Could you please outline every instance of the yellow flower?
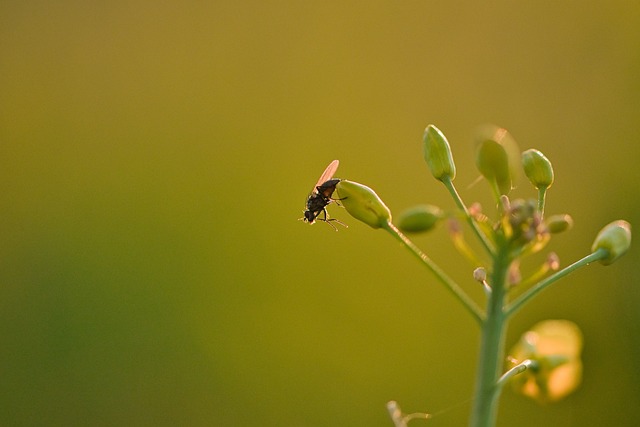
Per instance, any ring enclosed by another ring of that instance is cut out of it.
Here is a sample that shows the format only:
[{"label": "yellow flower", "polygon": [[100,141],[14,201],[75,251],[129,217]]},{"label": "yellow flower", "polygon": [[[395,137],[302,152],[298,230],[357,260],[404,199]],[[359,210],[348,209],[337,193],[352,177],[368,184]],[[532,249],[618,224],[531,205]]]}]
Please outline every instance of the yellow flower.
[{"label": "yellow flower", "polygon": [[580,385],[582,374],[582,363],[580,357],[582,349],[582,334],[578,327],[572,322],[565,320],[547,320],[537,324],[530,330],[524,333],[520,340],[510,351],[510,361],[515,365],[528,359],[534,362],[533,367],[514,377],[511,381],[515,391],[542,403],[558,401],[574,391]]}]

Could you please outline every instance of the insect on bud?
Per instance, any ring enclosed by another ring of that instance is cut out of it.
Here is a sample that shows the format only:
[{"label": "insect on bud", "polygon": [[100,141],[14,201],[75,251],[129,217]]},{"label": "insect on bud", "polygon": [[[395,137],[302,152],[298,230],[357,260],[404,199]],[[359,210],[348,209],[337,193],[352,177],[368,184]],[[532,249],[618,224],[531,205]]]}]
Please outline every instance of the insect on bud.
[{"label": "insect on bud", "polygon": [[432,205],[419,205],[404,211],[400,216],[398,220],[398,227],[405,232],[425,232],[433,229],[440,220],[445,216],[440,208]]},{"label": "insect on bud", "polygon": [[433,176],[437,179],[441,181],[445,178],[454,179],[456,174],[455,164],[452,157],[452,153],[447,139],[439,129],[433,125],[428,125],[423,136],[423,150],[425,160]]},{"label": "insect on bud", "polygon": [[372,189],[364,185],[354,182],[346,180],[341,180],[336,186],[336,191],[339,197],[340,202],[351,216],[359,220],[374,228],[379,228],[385,225],[391,221],[391,213],[389,209]]},{"label": "insect on bud", "polygon": [[534,149],[530,149],[522,153],[522,161],[525,173],[528,178],[535,188],[549,188],[552,184],[554,180],[554,174],[551,162],[539,151]]},{"label": "insect on bud", "polygon": [[631,226],[627,221],[619,220],[611,223],[604,227],[598,234],[592,246],[592,251],[594,252],[599,249],[603,249],[608,252],[607,256],[599,261],[604,265],[609,265],[616,261],[618,258],[626,253],[630,246],[631,240]]}]

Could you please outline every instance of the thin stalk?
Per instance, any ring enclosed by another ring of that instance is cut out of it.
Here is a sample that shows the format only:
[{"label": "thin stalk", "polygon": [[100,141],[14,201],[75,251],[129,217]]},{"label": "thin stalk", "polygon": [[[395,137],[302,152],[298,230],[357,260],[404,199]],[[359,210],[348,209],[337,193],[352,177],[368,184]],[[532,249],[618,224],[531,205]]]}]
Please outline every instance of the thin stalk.
[{"label": "thin stalk", "polygon": [[467,221],[475,234],[484,247],[488,254],[494,254],[494,249],[486,236],[479,228],[477,224],[472,217],[457,191],[450,177],[445,177],[442,181],[445,186],[450,193],[454,200],[458,208],[464,212]]},{"label": "thin stalk", "polygon": [[538,189],[538,211],[540,214],[541,219],[544,218],[544,213],[546,194],[547,187],[541,187],[539,188]]},{"label": "thin stalk", "polygon": [[467,309],[477,322],[483,324],[484,316],[481,310],[476,304],[462,289],[455,281],[448,276],[423,252],[392,223],[388,222],[382,227],[414,254],[436,277]]},{"label": "thin stalk", "polygon": [[574,263],[554,273],[530,288],[524,293],[517,298],[506,308],[505,313],[506,317],[510,317],[534,297],[553,283],[576,270],[593,262],[600,260],[608,256],[608,251],[604,249],[599,249]]},{"label": "thin stalk", "polygon": [[482,327],[482,335],[475,390],[475,398],[470,421],[470,427],[494,427],[497,416],[497,403],[500,389],[497,384],[498,380],[503,368],[505,333],[508,319],[503,311],[503,307],[507,292],[507,278],[509,266],[511,261],[505,244],[503,249],[495,254],[490,284],[492,289],[487,305],[486,319]]},{"label": "thin stalk", "polygon": [[538,363],[528,359],[510,369],[501,376],[498,381],[497,385],[501,391],[505,384],[513,377],[527,370],[533,368]]}]

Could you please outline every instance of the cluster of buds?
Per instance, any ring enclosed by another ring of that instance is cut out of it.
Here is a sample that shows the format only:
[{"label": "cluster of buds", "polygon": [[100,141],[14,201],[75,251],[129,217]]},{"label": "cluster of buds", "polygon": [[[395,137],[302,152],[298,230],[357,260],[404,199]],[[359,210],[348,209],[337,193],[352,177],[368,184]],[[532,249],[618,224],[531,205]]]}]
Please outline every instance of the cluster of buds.
[{"label": "cluster of buds", "polygon": [[[525,334],[512,350],[510,359],[515,365],[498,379],[495,374],[498,364],[490,362],[502,349],[490,346],[500,341],[494,338],[504,333],[507,319],[549,285],[578,268],[595,261],[609,266],[628,251],[631,241],[631,227],[627,221],[615,221],[604,227],[596,237],[589,255],[563,269],[556,254],[552,252],[533,274],[523,280],[520,274],[520,264],[525,256],[543,250],[552,235],[571,229],[573,221],[568,214],[544,216],[546,193],[554,182],[554,171],[548,158],[538,150],[531,149],[521,152],[511,135],[503,128],[485,127],[479,131],[476,143],[476,166],[492,190],[499,217],[493,221],[483,213],[480,204],[465,205],[453,184],[457,172],[449,143],[443,133],[433,125],[428,125],[423,136],[423,154],[431,174],[447,188],[459,209],[448,214],[436,206],[424,204],[416,206],[399,215],[397,225],[393,224],[390,209],[370,187],[352,181],[336,179],[335,191],[342,205],[350,215],[375,229],[381,228],[389,232],[415,255],[458,299],[483,326],[483,343],[487,363],[481,365],[473,416],[475,421],[491,419],[492,405],[502,385],[510,380],[517,391],[542,402],[556,401],[572,392],[580,383],[582,368],[581,360],[582,336],[577,326],[567,321],[549,321],[538,324]],[[475,267],[473,278],[482,285],[488,300],[487,310],[483,312],[458,284],[448,276],[402,232],[417,233],[431,230],[446,221],[454,245]],[[522,172],[538,192],[537,199],[510,199],[509,195]],[[407,422],[415,418],[429,418],[428,414],[403,414],[396,402],[389,402],[388,409],[396,427],[406,427]],[[466,242],[461,227],[462,219],[466,221],[485,251],[484,256],[478,256]],[[509,292],[515,284],[525,288],[516,298],[509,298]]]},{"label": "cluster of buds", "polygon": [[502,196],[501,199],[503,206],[503,214],[501,232],[515,250],[519,251],[526,246],[531,245],[532,252],[536,252],[543,248],[549,239],[549,231],[542,219],[541,213],[536,208],[536,201],[519,199],[510,202],[506,196]]},{"label": "cluster of buds", "polygon": [[[505,129],[487,126],[479,130],[476,145],[476,166],[493,190],[502,214],[498,222],[494,223],[480,211],[479,205],[475,204],[465,212],[489,244],[496,244],[500,241],[507,241],[516,255],[530,254],[540,250],[549,242],[550,235],[562,232],[571,228],[573,221],[567,214],[554,215],[544,220],[544,207],[546,190],[554,183],[554,172],[550,160],[538,150],[530,149],[521,153],[514,139]],[[352,181],[342,180],[336,186],[336,191],[342,204],[353,217],[374,228],[386,228],[392,221],[391,211],[372,188]],[[456,177],[456,168],[449,142],[437,127],[428,125],[423,136],[423,154],[428,167],[434,177],[447,185]],[[400,214],[398,223],[399,229],[409,233],[425,232],[431,230],[447,217],[455,218],[456,214],[447,214],[438,207],[431,205],[418,205]],[[606,265],[612,263],[628,250],[631,236],[630,225],[624,221],[616,221],[601,231],[593,248],[607,251],[607,255],[601,262]],[[534,187],[539,191],[538,200],[509,200],[508,195],[522,171]],[[462,242],[460,233],[455,233],[454,239],[456,246],[467,251],[468,247]]]}]

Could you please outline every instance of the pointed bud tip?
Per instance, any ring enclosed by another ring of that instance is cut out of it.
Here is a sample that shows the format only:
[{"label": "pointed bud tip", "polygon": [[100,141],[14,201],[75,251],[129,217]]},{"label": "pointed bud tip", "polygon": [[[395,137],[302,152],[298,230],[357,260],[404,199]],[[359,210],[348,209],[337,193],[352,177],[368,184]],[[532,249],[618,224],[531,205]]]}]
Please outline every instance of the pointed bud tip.
[{"label": "pointed bud tip", "polygon": [[447,178],[453,180],[456,174],[456,170],[449,143],[444,135],[438,128],[433,125],[428,125],[425,130],[423,137],[423,152],[425,160],[433,176],[437,179],[441,181]]}]

